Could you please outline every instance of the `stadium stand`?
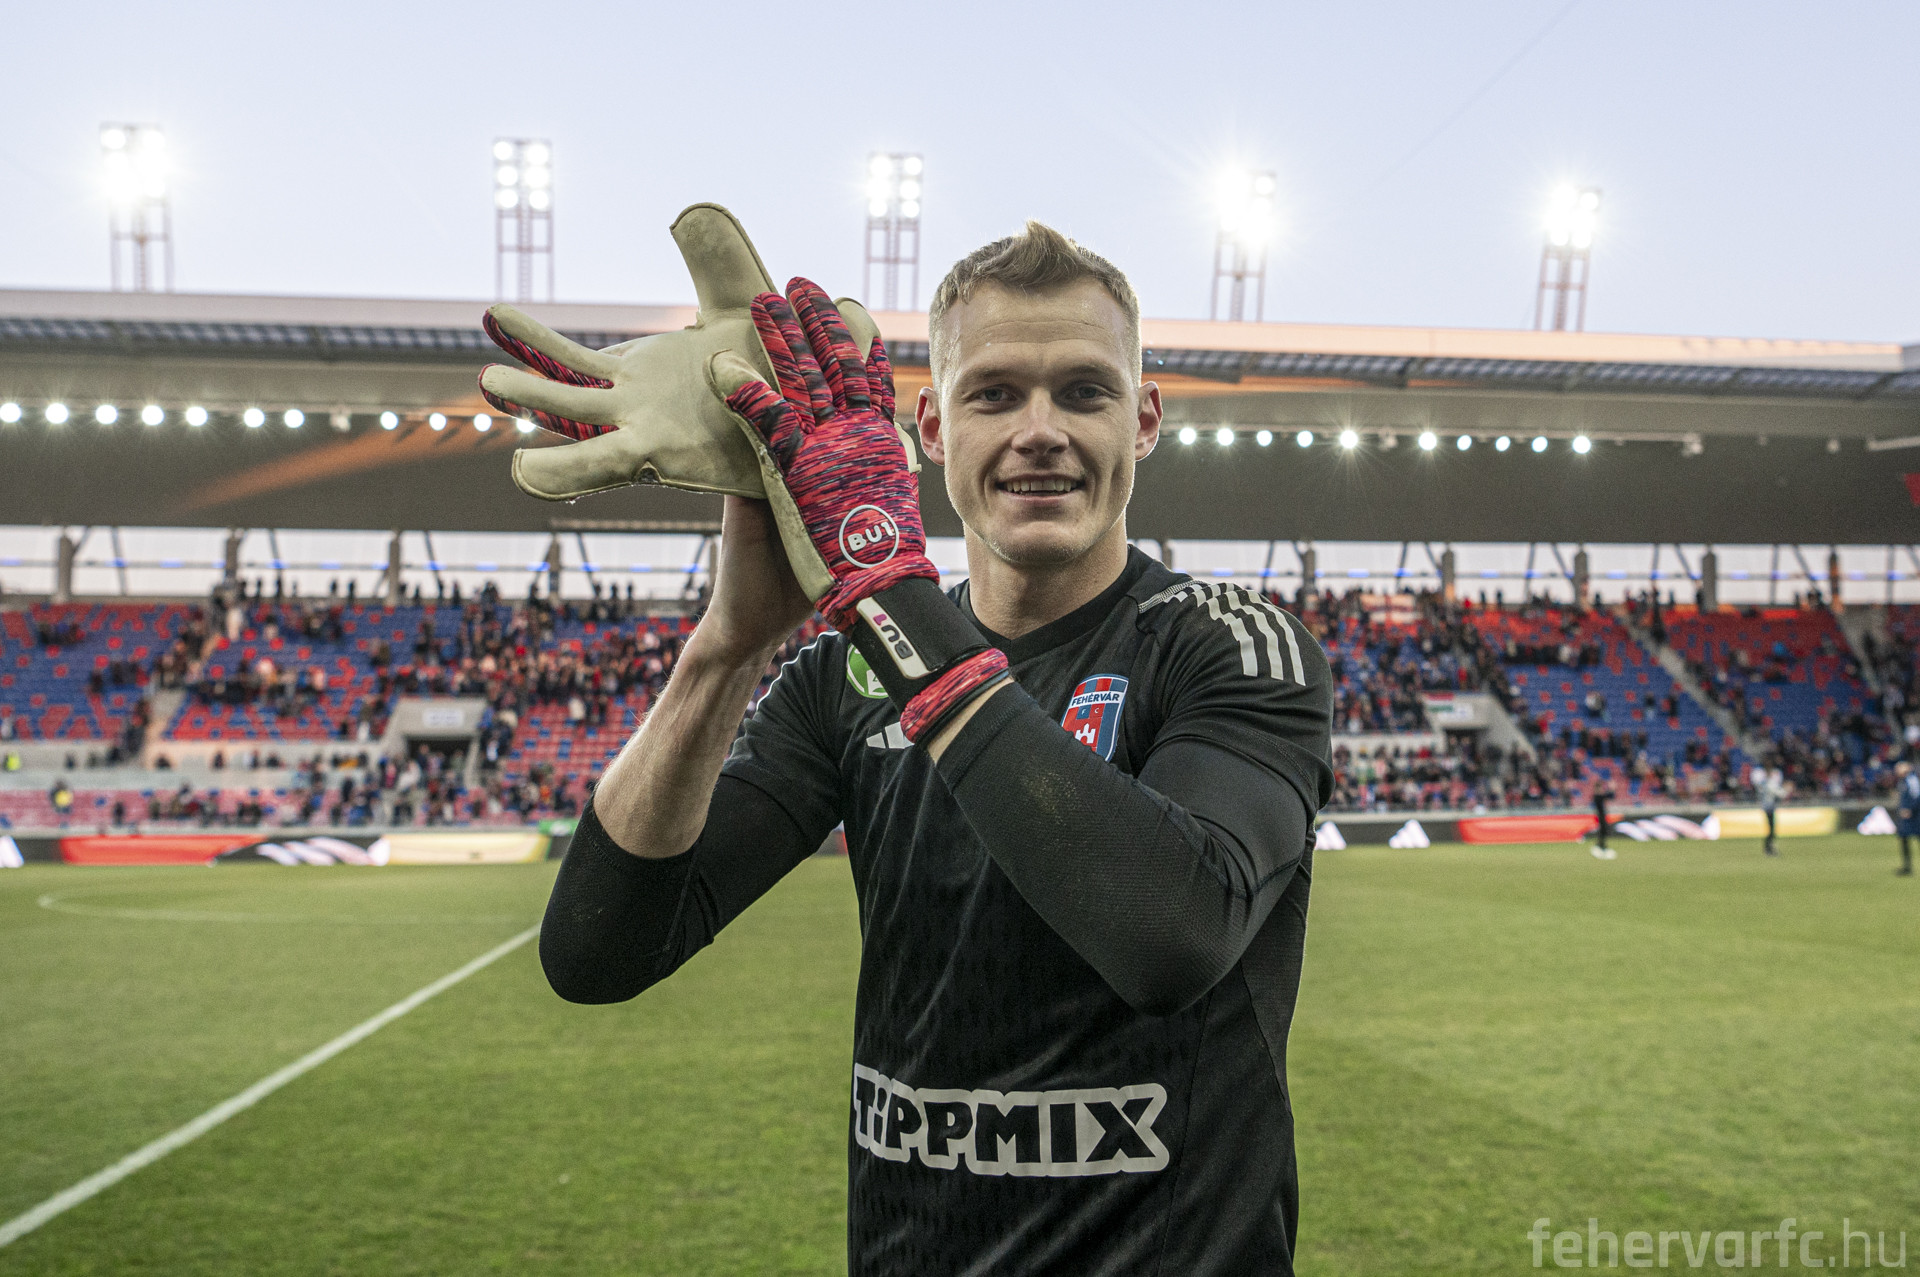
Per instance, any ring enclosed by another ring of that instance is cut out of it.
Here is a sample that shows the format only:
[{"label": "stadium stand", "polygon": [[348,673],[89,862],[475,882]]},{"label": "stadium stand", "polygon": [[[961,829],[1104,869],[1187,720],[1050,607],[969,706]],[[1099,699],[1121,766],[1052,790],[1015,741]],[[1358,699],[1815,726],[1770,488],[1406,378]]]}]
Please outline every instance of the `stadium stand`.
[{"label": "stadium stand", "polygon": [[170,646],[175,632],[198,610],[187,605],[69,604],[0,613],[0,713],[6,738],[108,743],[110,751],[125,752],[144,732],[144,690],[156,651]]},{"label": "stadium stand", "polygon": [[[1869,664],[1863,667],[1833,611],[1817,605],[1799,609],[1753,608],[1702,615],[1689,608],[1655,620],[1654,633],[1683,655],[1696,679],[1770,755],[1766,761],[1781,768],[1797,795],[1841,798],[1883,793],[1891,783],[1891,767],[1912,742],[1903,738],[1901,725],[1912,686],[1911,641],[1901,632],[1903,608],[1889,609],[1890,641],[1883,652],[1868,648]],[[1882,692],[1873,690],[1868,666],[1881,664]]]},{"label": "stadium stand", "polygon": [[[619,597],[505,602],[490,585],[477,596],[422,599],[391,606],[341,599],[216,598],[209,604],[76,604],[0,612],[0,741],[69,742],[71,783],[0,790],[0,826],[515,823],[574,812],[662,688],[693,620],[650,613]],[[1801,793],[1853,797],[1881,791],[1901,743],[1893,729],[1919,678],[1920,607],[1889,610],[1886,640],[1870,650],[1876,694],[1830,611],[1581,610],[1540,600],[1509,606],[1444,601],[1439,594],[1383,595],[1321,593],[1293,605],[1324,645],[1336,677],[1336,793],[1329,810],[1492,810],[1584,805],[1602,782],[1623,802],[1750,798],[1753,758],[1661,665],[1626,622],[1643,620],[1686,658],[1696,678],[1759,735]],[[416,742],[411,752],[383,753],[383,734],[400,696],[475,695],[487,703],[472,753]],[[1488,692],[1503,707],[1525,744],[1502,747],[1470,732],[1432,733],[1421,696],[1435,692]],[[167,775],[169,745],[198,745],[211,767],[191,777]],[[793,637],[770,668],[759,695],[785,661],[821,631],[817,619]],[[163,725],[148,727],[149,697],[174,692],[181,701]],[[114,768],[145,749],[158,771]]]},{"label": "stadium stand", "polygon": [[1649,798],[1718,792],[1746,761],[1709,715],[1608,612],[1535,603],[1514,610],[1470,609],[1472,623],[1502,662],[1513,708],[1537,746],[1578,763],[1570,798],[1588,802],[1594,782],[1604,780],[1619,797]]},{"label": "stadium stand", "polygon": [[1832,613],[1824,609],[1751,609],[1702,615],[1690,609],[1666,617],[1663,626],[1667,642],[1689,660],[1702,684],[1752,732],[1778,741],[1784,733],[1814,734],[1822,723],[1846,722],[1851,748],[1863,750],[1871,733],[1857,720],[1877,715],[1876,697],[1861,679],[1860,667]]}]

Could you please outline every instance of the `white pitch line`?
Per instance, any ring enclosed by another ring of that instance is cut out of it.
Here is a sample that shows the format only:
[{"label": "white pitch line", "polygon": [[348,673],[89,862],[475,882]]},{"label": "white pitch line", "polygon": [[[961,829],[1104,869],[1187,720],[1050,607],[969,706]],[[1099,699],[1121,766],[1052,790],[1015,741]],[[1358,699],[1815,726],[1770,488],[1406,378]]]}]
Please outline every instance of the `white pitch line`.
[{"label": "white pitch line", "polygon": [[5,1246],[202,1135],[439,994],[520,947],[540,932],[535,925],[433,982],[185,1124],[0,1226],[0,1248]]}]

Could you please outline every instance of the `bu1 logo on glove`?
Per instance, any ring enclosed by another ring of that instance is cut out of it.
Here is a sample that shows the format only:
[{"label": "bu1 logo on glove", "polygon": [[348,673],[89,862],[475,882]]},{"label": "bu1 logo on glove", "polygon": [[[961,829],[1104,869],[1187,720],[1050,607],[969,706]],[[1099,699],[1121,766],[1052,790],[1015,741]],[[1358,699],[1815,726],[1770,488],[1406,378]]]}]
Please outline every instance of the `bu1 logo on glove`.
[{"label": "bu1 logo on glove", "polygon": [[900,532],[897,524],[879,506],[861,505],[854,508],[842,521],[840,537],[842,553],[851,562],[862,567],[878,567],[890,560],[899,549]]}]

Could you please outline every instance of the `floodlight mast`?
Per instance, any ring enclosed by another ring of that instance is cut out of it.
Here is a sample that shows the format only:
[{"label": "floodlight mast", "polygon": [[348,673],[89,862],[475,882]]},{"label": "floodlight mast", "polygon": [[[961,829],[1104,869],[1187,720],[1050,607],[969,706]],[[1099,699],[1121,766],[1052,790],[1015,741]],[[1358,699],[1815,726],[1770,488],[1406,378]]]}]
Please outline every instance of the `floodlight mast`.
[{"label": "floodlight mast", "polygon": [[1571,305],[1574,331],[1584,331],[1591,249],[1601,195],[1599,188],[1567,186],[1556,189],[1550,200],[1536,299],[1535,330],[1567,331]]},{"label": "floodlight mast", "polygon": [[[501,138],[492,143],[496,219],[496,296],[508,301],[507,280],[510,265],[514,284],[511,300],[523,302],[554,301],[554,273],[552,203],[552,145],[545,139]],[[544,263],[545,298],[536,297],[537,267]]]},{"label": "floodlight mast", "polygon": [[1264,319],[1264,291],[1277,181],[1275,173],[1231,170],[1221,175],[1216,192],[1219,217],[1210,303],[1210,319],[1220,319],[1222,282],[1227,283],[1227,321],[1244,321],[1249,281],[1254,286],[1254,320]]},{"label": "floodlight mast", "polygon": [[[916,153],[874,153],[869,159],[866,187],[867,214],[864,249],[864,284],[866,297],[883,310],[917,309],[924,170],[923,156]],[[901,304],[900,283],[903,272],[910,278],[904,308]],[[881,287],[875,288],[876,267]]]},{"label": "floodlight mast", "polygon": [[173,291],[174,282],[166,139],[163,130],[155,124],[105,123],[99,132],[109,211],[111,288],[115,291],[155,292],[156,273],[161,279],[159,291]]}]

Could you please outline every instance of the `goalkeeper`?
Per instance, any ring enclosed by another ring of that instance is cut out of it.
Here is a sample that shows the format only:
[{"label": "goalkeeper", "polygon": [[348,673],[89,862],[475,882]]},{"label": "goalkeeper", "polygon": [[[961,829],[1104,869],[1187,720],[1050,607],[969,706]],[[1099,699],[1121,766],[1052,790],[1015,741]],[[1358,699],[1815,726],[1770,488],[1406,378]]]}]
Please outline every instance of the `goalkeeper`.
[{"label": "goalkeeper", "polygon": [[[801,279],[747,306],[760,351],[713,353],[705,377],[758,463],[767,502],[728,496],[714,596],[645,725],[607,769],[558,875],[541,935],[541,961],[556,992],[579,1003],[624,1001],[668,976],[843,823],[863,928],[849,1099],[849,1270],[851,1274],[1291,1273],[1298,1191],[1284,1057],[1306,934],[1313,815],[1331,792],[1329,666],[1308,630],[1255,593],[1180,576],[1129,547],[1124,517],[1136,466],[1154,447],[1163,415],[1157,386],[1142,383],[1138,301],[1121,271],[1047,227],[1034,223],[956,264],[930,309],[932,386],[915,405],[919,436],[965,526],[969,582],[944,594],[926,554],[909,454],[896,432],[890,367],[861,313]],[[622,390],[611,351],[583,377],[509,336],[549,378],[496,368],[483,381],[494,400],[588,441],[523,457],[602,446],[588,479],[515,475],[545,496],[612,486],[609,444],[568,416]],[[816,608],[837,628],[796,657],[738,731],[769,655]],[[737,471],[708,490],[752,491]]]}]

